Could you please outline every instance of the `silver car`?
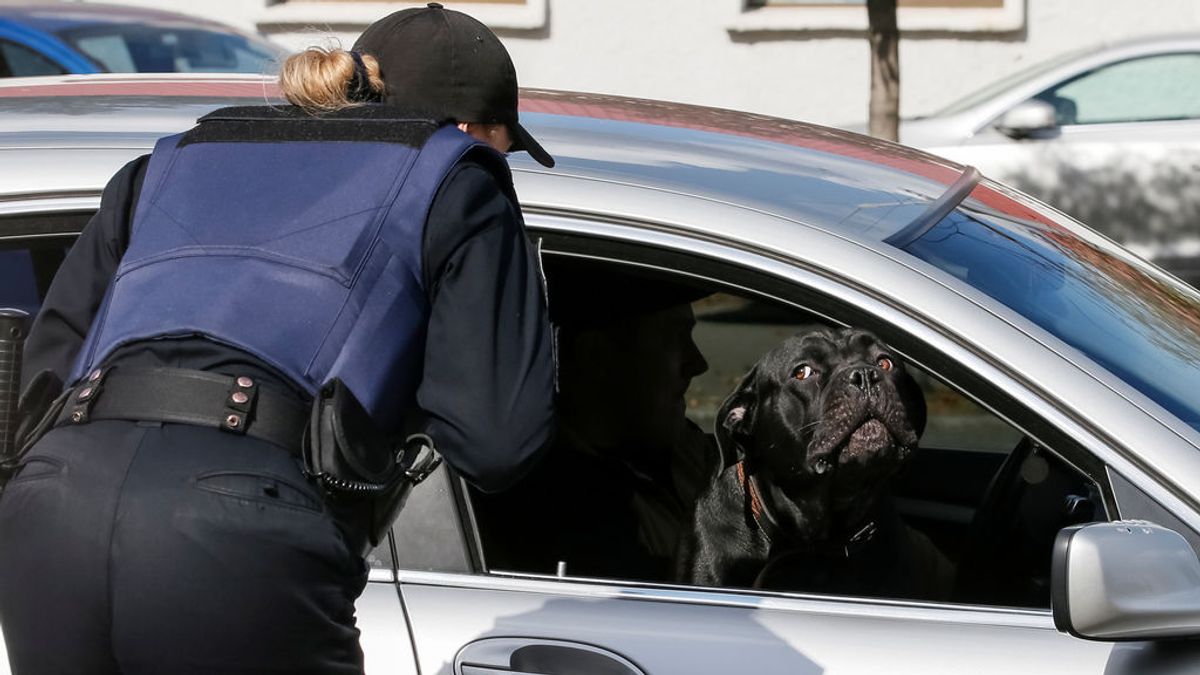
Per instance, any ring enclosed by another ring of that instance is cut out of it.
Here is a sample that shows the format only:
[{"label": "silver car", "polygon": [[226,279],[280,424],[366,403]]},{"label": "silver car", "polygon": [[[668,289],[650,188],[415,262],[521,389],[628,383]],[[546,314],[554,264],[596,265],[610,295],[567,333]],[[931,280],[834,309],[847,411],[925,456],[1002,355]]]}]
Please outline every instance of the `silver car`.
[{"label": "silver car", "polygon": [[901,122],[900,141],[981,169],[988,175],[1050,203],[1109,236],[1158,261],[1189,281],[1200,281],[1200,35],[1182,35],[1103,45],[1063,54],[987,86],[932,115]]},{"label": "silver car", "polygon": [[[1200,306],[1199,293],[1073,220],[974,171],[921,152],[836,130],[754,115],[649,101],[526,90],[521,118],[559,161],[551,171],[517,154],[511,160],[529,229],[550,271],[588,265],[706,290],[695,304],[694,339],[710,366],[686,395],[688,416],[707,429],[723,396],[762,352],[810,321],[871,328],[907,359],[924,389],[930,420],[911,467],[893,486],[900,517],[944,552],[957,574],[949,597],[880,597],[866,593],[830,595],[785,588],[701,587],[620,569],[590,577],[574,573],[592,562],[567,556],[545,567],[512,564],[507,542],[535,549],[544,542],[521,536],[536,522],[498,520],[483,498],[445,467],[416,489],[385,546],[370,554],[371,580],[357,606],[368,672],[374,675],[533,673],[669,674],[1024,673],[1200,673],[1200,643],[1167,639],[1200,633]],[[68,76],[0,86],[0,303],[35,311],[64,252],[98,204],[101,188],[119,166],[217,106],[277,101],[272,83],[256,78]],[[541,510],[571,513],[569,504],[552,503]],[[582,485],[590,476],[562,475]]]}]

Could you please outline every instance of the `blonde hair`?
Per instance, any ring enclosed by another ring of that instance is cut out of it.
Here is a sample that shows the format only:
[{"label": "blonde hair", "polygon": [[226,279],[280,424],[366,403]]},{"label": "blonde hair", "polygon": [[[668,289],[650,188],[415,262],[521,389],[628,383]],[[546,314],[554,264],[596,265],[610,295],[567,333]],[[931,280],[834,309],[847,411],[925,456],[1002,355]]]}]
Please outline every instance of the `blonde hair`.
[{"label": "blonde hair", "polygon": [[[360,105],[362,101],[350,100],[349,89],[355,77],[355,61],[350,52],[339,48],[327,48],[314,46],[288,57],[282,65],[279,77],[280,90],[288,101],[310,112],[327,112]],[[378,62],[373,56],[362,53],[361,57],[367,73],[367,84],[373,94],[382,94],[384,86]]]}]

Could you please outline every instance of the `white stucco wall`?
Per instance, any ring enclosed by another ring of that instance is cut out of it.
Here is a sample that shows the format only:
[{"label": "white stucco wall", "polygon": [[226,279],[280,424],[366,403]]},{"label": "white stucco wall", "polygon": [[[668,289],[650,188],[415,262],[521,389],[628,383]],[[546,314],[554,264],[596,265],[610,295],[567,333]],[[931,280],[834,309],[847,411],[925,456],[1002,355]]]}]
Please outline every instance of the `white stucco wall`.
[{"label": "white stucco wall", "polygon": [[[849,33],[768,31],[750,34],[734,33],[744,0],[545,0],[545,27],[529,30],[499,29],[514,58],[522,85],[652,97],[753,111],[829,124],[864,122],[867,108],[869,69],[866,39]],[[1200,30],[1200,0],[1026,0],[1022,29],[980,36],[948,32],[909,34],[901,42],[902,115],[929,113],[968,92],[1013,71],[1066,50],[1137,35]],[[201,14],[243,27],[261,27],[285,46],[302,47],[330,33],[317,21],[279,25],[284,4],[268,8],[263,0],[124,0],[130,3]],[[347,3],[331,3],[327,23],[339,22],[337,34],[347,46],[356,37],[356,24],[344,24]],[[400,5],[357,3],[380,17]],[[445,5],[470,11],[481,6],[444,0]]]}]

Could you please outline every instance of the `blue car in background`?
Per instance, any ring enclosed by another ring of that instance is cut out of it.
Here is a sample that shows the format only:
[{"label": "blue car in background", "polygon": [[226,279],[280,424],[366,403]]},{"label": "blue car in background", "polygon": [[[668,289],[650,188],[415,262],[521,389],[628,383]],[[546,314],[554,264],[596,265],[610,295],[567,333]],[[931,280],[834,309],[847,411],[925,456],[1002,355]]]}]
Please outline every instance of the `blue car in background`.
[{"label": "blue car in background", "polygon": [[63,5],[0,6],[0,77],[19,77],[110,72],[188,72],[269,73],[275,71],[286,50],[262,37],[215,22],[166,11],[91,3]]}]

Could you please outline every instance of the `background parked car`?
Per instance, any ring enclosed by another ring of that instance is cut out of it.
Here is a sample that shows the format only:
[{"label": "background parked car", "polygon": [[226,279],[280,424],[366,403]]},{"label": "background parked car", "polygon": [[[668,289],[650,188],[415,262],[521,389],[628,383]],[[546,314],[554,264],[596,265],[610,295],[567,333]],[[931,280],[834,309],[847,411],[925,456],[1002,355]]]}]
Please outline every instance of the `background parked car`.
[{"label": "background parked car", "polygon": [[[371,580],[357,606],[368,673],[463,675],[510,672],[602,672],[622,675],[886,673],[1200,673],[1200,644],[1159,638],[1199,634],[1200,460],[1200,293],[1046,206],[944,159],[840,131],[774,118],[652,101],[526,90],[521,117],[559,161],[551,171],[516,153],[511,160],[529,231],[544,255],[552,299],[558,273],[576,267],[634,274],[710,294],[696,304],[695,341],[710,367],[687,394],[689,416],[710,426],[714,407],[764,349],[810,322],[867,327],[888,342],[920,377],[930,421],[910,469],[894,488],[900,515],[952,557],[962,579],[951,600],[728,587],[694,587],[622,572],[601,578],[580,576],[576,559],[553,569],[507,568],[496,562],[528,522],[496,522],[478,495],[444,466],[416,489],[385,544],[370,555]],[[118,167],[217,106],[275,100],[271,81],[250,77],[69,76],[0,85],[0,272],[0,302],[36,309],[64,253],[97,206],[101,188]],[[1176,532],[1173,549],[1139,527],[1091,525],[1131,545],[1078,534],[1103,571],[1113,564],[1136,583],[1124,589],[1085,572],[1052,576],[1052,548],[1063,525],[1132,518],[1152,520]],[[1057,630],[1050,598],[1070,629],[1095,639],[1086,641]],[[1108,622],[1096,631],[1083,621],[1090,606]],[[563,475],[574,486],[594,476]],[[588,288],[583,303],[605,289]]]},{"label": "background parked car", "polygon": [[930,116],[902,121],[900,141],[981,169],[984,173],[1050,203],[1194,283],[1200,282],[1200,34],[1154,38],[1101,46],[1067,53],[987,86]]},{"label": "background parked car", "polygon": [[0,77],[12,77],[111,72],[233,72],[266,74],[274,71],[286,50],[262,37],[215,22],[171,12],[114,5],[73,3],[53,5],[0,6]]}]

